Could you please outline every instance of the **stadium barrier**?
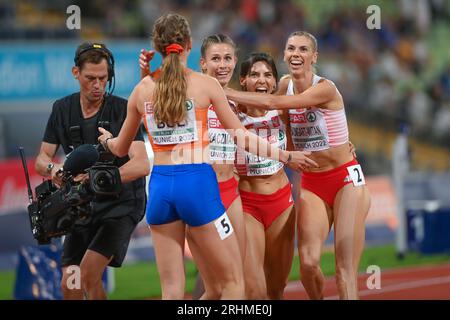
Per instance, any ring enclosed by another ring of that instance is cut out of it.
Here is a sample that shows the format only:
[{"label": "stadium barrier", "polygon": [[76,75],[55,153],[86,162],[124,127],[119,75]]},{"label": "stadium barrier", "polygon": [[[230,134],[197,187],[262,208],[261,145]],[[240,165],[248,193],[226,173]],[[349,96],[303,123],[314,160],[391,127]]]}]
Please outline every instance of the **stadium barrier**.
[{"label": "stadium barrier", "polygon": [[406,211],[407,219],[407,236],[409,249],[415,250],[425,254],[446,253],[450,253],[450,207],[442,207],[439,201],[412,201],[408,203]]}]

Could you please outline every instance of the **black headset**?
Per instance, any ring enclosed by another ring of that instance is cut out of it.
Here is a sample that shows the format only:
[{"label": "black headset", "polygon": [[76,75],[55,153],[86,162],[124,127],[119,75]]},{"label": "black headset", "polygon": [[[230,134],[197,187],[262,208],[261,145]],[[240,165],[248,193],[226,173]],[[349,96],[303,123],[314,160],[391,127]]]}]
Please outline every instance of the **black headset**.
[{"label": "black headset", "polygon": [[106,54],[107,58],[108,72],[108,90],[107,95],[111,95],[114,90],[115,86],[114,58],[111,51],[107,49],[105,45],[97,43],[85,43],[80,45],[77,50],[75,54],[74,60],[75,66],[80,67],[79,61],[82,54],[88,51],[93,50],[97,50],[101,51]]}]

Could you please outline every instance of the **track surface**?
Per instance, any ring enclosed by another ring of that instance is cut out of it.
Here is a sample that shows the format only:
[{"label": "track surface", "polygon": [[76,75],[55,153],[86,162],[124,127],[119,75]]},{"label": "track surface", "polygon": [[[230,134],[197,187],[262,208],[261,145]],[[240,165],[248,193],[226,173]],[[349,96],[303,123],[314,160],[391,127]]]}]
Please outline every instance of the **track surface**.
[{"label": "track surface", "polygon": [[[361,274],[358,279],[360,299],[365,300],[425,300],[429,299],[440,300],[450,300],[450,264],[443,264],[445,265],[433,266],[405,267],[391,270],[381,270],[381,288],[369,290],[367,286],[367,279],[372,274]],[[308,299],[307,295],[303,286],[300,281],[296,281],[289,283],[285,290],[284,298],[288,300]],[[324,291],[325,299],[338,299],[338,295],[334,276],[326,279]]]}]

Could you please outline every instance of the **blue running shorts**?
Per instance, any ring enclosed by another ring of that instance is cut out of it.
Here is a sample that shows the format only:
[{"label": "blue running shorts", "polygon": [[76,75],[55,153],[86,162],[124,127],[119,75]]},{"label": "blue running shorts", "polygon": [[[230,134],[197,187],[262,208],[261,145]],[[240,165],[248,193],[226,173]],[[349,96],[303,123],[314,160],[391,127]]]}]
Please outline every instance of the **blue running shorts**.
[{"label": "blue running shorts", "polygon": [[190,226],[201,226],[215,220],[225,213],[225,208],[221,201],[216,175],[210,164],[185,164],[181,165],[154,165],[149,182],[147,209],[146,207],[146,221],[150,225],[166,224],[180,219]]}]

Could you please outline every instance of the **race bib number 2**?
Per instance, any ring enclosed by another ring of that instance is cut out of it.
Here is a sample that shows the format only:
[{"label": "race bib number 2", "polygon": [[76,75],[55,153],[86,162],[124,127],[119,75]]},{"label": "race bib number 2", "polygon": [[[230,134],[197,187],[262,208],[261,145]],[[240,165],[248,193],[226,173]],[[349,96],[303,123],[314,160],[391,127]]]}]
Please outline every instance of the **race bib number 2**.
[{"label": "race bib number 2", "polygon": [[222,240],[226,239],[229,236],[233,233],[233,227],[228,217],[226,212],[215,221],[215,225],[221,239]]},{"label": "race bib number 2", "polygon": [[350,178],[353,183],[354,186],[360,186],[365,185],[365,179],[360,164],[356,164],[358,165],[355,165],[347,167],[347,171],[348,171]]}]

